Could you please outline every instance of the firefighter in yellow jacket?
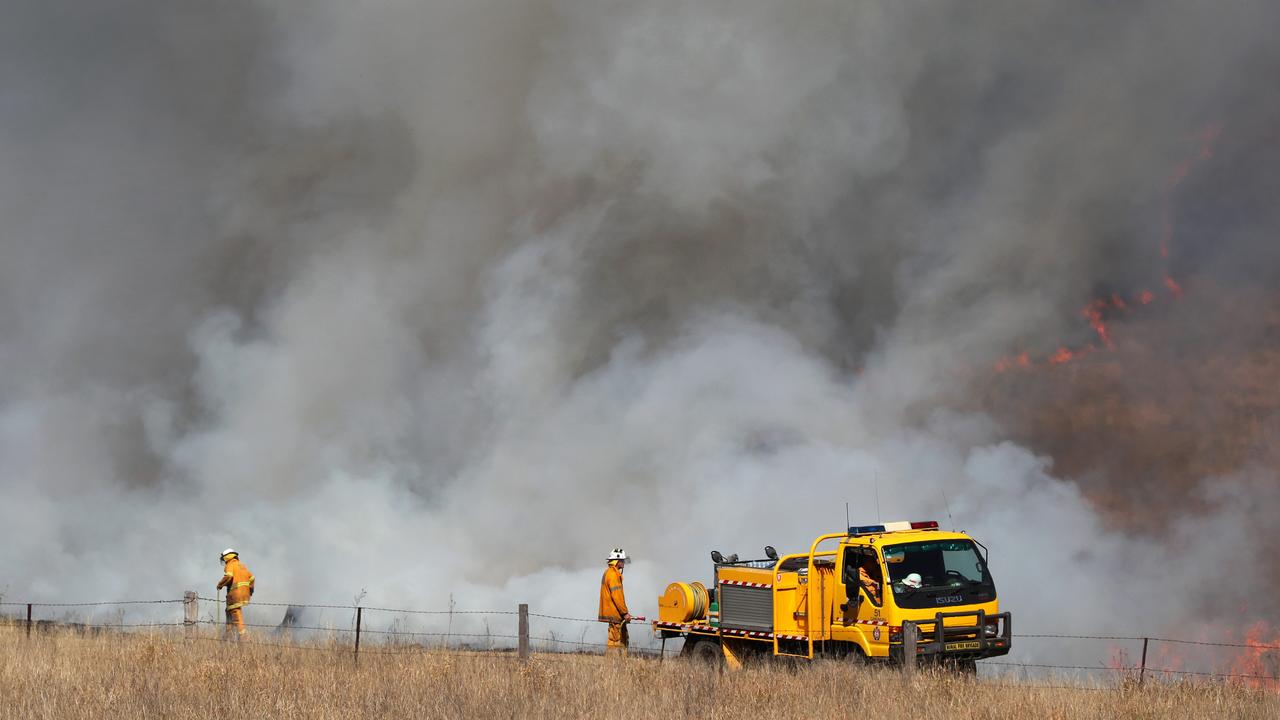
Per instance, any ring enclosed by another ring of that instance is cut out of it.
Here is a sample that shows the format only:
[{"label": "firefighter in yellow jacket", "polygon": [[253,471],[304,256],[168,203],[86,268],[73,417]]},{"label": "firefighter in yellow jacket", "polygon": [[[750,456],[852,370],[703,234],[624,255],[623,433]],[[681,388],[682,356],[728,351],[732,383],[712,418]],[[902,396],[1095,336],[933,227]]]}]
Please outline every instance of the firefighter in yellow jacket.
[{"label": "firefighter in yellow jacket", "polygon": [[609,555],[608,563],[601,581],[599,614],[597,619],[608,624],[608,636],[607,653],[625,655],[628,647],[628,635],[627,622],[631,619],[626,604],[623,587],[623,571],[628,558],[624,550],[616,547]]},{"label": "firefighter in yellow jacket", "polygon": [[240,560],[237,551],[232,548],[226,548],[220,557],[224,565],[224,575],[217,586],[218,590],[227,587],[226,606],[226,625],[228,632],[233,625],[240,637],[246,634],[242,608],[248,604],[253,593],[255,578]]}]

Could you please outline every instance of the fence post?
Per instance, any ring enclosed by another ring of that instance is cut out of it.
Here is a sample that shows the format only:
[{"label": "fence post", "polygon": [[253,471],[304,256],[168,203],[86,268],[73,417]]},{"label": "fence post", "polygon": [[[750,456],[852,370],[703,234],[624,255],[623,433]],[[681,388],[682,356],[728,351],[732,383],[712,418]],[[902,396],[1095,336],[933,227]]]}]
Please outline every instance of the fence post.
[{"label": "fence post", "polygon": [[528,660],[530,652],[528,604],[523,603],[518,605],[518,615],[519,619],[518,628],[518,656],[520,660]]},{"label": "fence post", "polygon": [[903,674],[910,678],[915,672],[917,661],[917,635],[916,624],[911,621],[904,621],[902,625],[903,643]]},{"label": "fence post", "polygon": [[362,622],[362,607],[357,607],[356,627],[355,638],[355,650],[354,659],[358,664]]},{"label": "fence post", "polygon": [[1144,637],[1141,658],[1139,679],[1138,683],[1140,687],[1143,685],[1145,673],[1145,667],[1146,663],[1149,638]]},{"label": "fence post", "polygon": [[193,638],[198,620],[198,593],[195,591],[184,591],[184,624],[187,638]]},{"label": "fence post", "polygon": [[29,639],[31,635],[32,623],[32,603],[27,603],[26,610],[26,637]]}]

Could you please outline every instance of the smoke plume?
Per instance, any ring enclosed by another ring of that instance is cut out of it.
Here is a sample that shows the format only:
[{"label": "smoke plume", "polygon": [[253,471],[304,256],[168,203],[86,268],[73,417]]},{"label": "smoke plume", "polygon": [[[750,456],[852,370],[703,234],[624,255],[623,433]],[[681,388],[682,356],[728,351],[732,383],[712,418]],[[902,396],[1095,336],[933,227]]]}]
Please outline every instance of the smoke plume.
[{"label": "smoke plume", "polygon": [[[233,544],[258,576],[263,600],[505,610],[527,601],[537,612],[593,617],[595,585],[606,552],[624,546],[637,560],[627,575],[636,613],[675,579],[707,579],[707,549],[754,555],[765,543],[799,551],[817,534],[841,529],[848,501],[855,521],[935,518],[975,534],[990,547],[998,590],[1021,630],[1171,632],[1274,613],[1274,457],[1249,444],[1195,465],[1228,432],[1232,405],[1183,429],[1206,440],[1177,468],[1203,467],[1203,476],[1132,477],[1127,432],[1080,439],[1081,424],[1052,422],[1108,398],[1128,409],[1176,397],[1215,403],[1208,385],[1142,382],[1151,367],[1181,368],[1181,358],[1259,356],[1263,321],[1211,322],[1247,292],[1261,293],[1263,308],[1280,270],[1274,240],[1280,8],[1269,2],[10,1],[0,32],[0,591],[7,597],[46,601],[173,597],[190,587],[212,594],[219,550]],[[990,369],[1001,355],[1089,340],[1079,309],[1096,296],[1160,284],[1166,270],[1186,284],[1186,297],[1150,313],[1123,315],[1113,331],[1142,341],[1138,349],[1106,355],[1107,383],[1047,371],[1011,378]],[[1167,176],[1197,147],[1196,133],[1214,122],[1224,133],[1208,159],[1169,198],[1177,224],[1171,259],[1157,256]],[[1157,437],[1143,458],[1167,458],[1186,445]],[[1267,428],[1275,405],[1252,410]]]}]

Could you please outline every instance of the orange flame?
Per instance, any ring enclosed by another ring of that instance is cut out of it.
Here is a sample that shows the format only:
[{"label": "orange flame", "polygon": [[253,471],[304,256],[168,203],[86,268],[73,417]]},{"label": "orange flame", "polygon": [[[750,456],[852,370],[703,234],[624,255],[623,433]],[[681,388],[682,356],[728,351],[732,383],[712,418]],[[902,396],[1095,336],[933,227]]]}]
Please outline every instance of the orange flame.
[{"label": "orange flame", "polygon": [[1234,679],[1241,684],[1251,688],[1280,690],[1280,633],[1271,629],[1267,623],[1260,621],[1247,628],[1244,640],[1246,647],[1233,661],[1228,674],[1242,676]]},{"label": "orange flame", "polygon": [[1114,346],[1109,331],[1103,319],[1103,311],[1110,307],[1110,301],[1106,299],[1097,299],[1092,302],[1080,312],[1088,321],[1105,347],[1110,348]]}]

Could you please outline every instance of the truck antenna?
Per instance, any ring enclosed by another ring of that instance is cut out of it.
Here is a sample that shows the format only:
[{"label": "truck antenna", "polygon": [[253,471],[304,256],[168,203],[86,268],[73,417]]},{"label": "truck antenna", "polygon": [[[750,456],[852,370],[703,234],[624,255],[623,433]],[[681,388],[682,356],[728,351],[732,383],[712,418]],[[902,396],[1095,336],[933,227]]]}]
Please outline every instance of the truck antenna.
[{"label": "truck antenna", "polygon": [[881,523],[880,505],[879,501],[878,482],[878,470],[874,476],[875,493],[876,503],[877,519],[877,523]]},{"label": "truck antenna", "polygon": [[940,491],[944,504],[952,531],[955,531],[955,524],[949,507],[949,503],[945,491],[945,487],[940,487]]},{"label": "truck antenna", "polygon": [[846,527],[850,527],[849,512],[849,503],[847,502],[845,503],[846,515]]}]

